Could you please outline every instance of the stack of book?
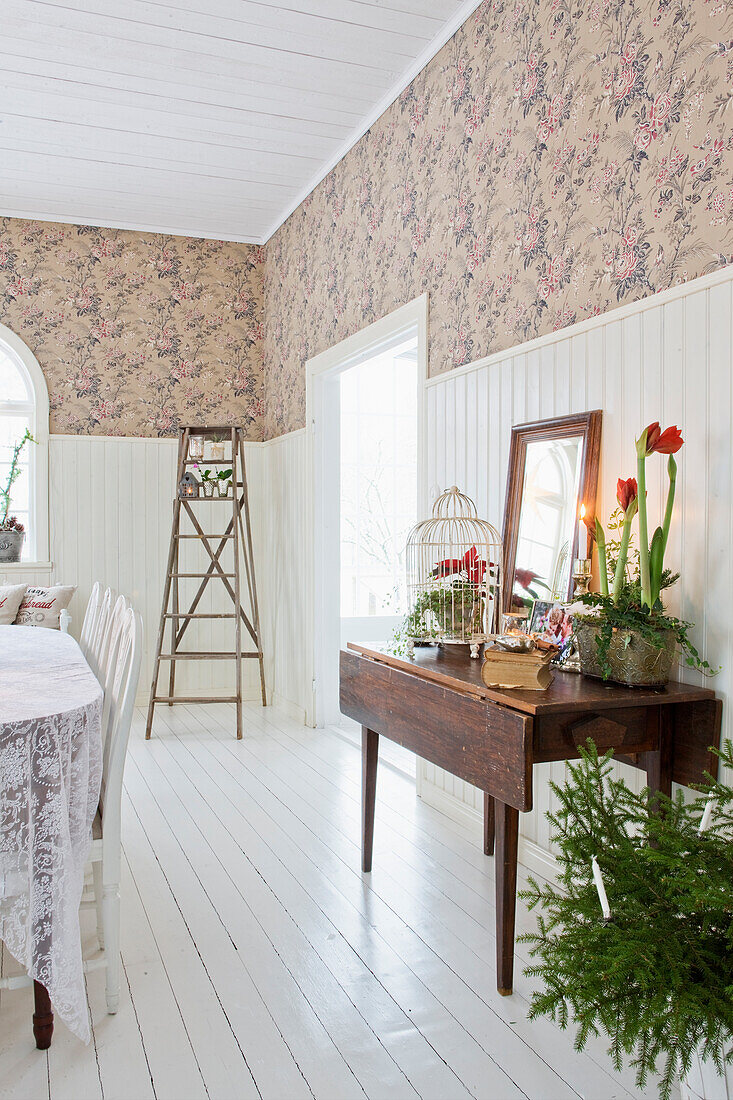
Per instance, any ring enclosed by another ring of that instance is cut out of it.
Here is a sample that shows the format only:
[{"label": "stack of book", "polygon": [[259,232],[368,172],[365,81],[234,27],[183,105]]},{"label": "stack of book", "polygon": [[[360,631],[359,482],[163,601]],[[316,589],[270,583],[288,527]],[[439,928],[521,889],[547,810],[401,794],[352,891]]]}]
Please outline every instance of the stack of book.
[{"label": "stack of book", "polygon": [[495,645],[485,648],[482,669],[482,678],[487,687],[518,688],[545,690],[553,680],[553,674],[550,668],[550,662],[557,651],[553,648],[545,652],[535,648],[528,652],[512,652]]}]

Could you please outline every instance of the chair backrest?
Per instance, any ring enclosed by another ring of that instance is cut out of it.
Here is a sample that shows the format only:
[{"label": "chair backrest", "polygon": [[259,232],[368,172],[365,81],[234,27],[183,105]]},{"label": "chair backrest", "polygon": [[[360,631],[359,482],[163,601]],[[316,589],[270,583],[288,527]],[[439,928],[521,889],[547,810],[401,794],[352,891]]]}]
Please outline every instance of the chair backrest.
[{"label": "chair backrest", "polygon": [[126,606],[113,645],[109,688],[106,693],[107,727],[104,738],[102,783],[100,797],[105,874],[111,876],[111,881],[120,881],[112,877],[119,872],[121,797],[125,761],[141,665],[143,629],[141,616],[130,607]]},{"label": "chair backrest", "polygon": [[87,605],[80,635],[79,642],[80,647],[85,657],[87,656],[91,638],[96,624],[96,620],[99,608],[101,593],[101,586],[98,580],[93,585]]},{"label": "chair backrest", "polygon": [[101,651],[105,633],[115,600],[115,594],[111,588],[107,587],[101,597],[88,648],[85,656],[95,675],[99,677]]},{"label": "chair backrest", "polygon": [[109,614],[97,657],[97,677],[104,690],[104,707],[102,725],[103,738],[105,742],[108,726],[108,718],[112,695],[112,683],[114,676],[118,641],[122,630],[126,612],[131,606],[124,595],[119,595]]}]

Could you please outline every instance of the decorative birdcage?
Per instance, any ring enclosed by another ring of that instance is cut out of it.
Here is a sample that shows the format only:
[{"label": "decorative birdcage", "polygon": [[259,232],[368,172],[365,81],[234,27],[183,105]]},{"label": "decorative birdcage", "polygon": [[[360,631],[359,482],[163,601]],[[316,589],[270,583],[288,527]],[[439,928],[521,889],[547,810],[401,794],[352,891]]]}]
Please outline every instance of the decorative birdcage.
[{"label": "decorative birdcage", "polygon": [[501,617],[501,589],[503,574],[503,548],[500,534],[490,523],[478,518],[476,506],[470,498],[453,486],[438,497],[433,507],[431,518],[417,524],[408,535],[406,551],[408,598],[410,610],[405,631],[413,643],[468,644],[474,657],[478,657],[480,644],[499,632]]}]

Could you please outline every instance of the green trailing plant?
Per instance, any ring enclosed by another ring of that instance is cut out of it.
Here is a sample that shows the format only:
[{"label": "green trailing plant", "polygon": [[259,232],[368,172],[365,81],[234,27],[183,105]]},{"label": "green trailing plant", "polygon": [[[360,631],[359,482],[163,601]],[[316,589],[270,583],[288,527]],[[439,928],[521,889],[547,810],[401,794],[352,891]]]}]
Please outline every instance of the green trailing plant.
[{"label": "green trailing plant", "polygon": [[477,590],[476,585],[458,576],[454,576],[447,583],[438,581],[419,592],[411,610],[393,636],[392,649],[397,655],[406,653],[411,639],[428,641],[440,639],[445,636],[480,633],[482,629],[483,597]]},{"label": "green trailing plant", "polygon": [[[597,628],[595,641],[600,668],[605,680],[611,675],[610,648],[614,632],[621,631],[626,637],[626,644],[630,644],[632,633],[638,634],[654,648],[665,649],[673,642],[681,648],[686,665],[706,675],[713,675],[718,672],[699,653],[688,634],[693,625],[668,614],[659,599],[651,610],[642,602],[640,582],[638,578],[631,582],[624,581],[617,589],[614,583],[615,596],[591,593],[578,598],[589,610],[589,615],[579,614],[578,619],[592,622]],[[665,570],[660,581],[661,591],[675,583],[679,576]]]},{"label": "green trailing plant", "polygon": [[37,443],[30,431],[27,428],[21,440],[14,445],[8,474],[3,486],[0,486],[0,529],[5,531],[14,530],[22,532],[24,529],[15,516],[8,516],[11,499],[11,491],[15,482],[22,472],[20,465],[20,457],[26,442]]},{"label": "green trailing plant", "polygon": [[[709,777],[699,796],[688,802],[680,791],[673,800],[646,790],[637,795],[612,773],[612,752],[601,756],[589,740],[578,763],[569,765],[565,784],[550,783],[559,807],[549,815],[560,868],[559,885],[541,885],[533,878],[521,895],[537,916],[537,930],[522,936],[533,960],[524,973],[543,984],[532,996],[530,1018],[547,1015],[563,1028],[572,1023],[577,1027],[575,1045],[581,1051],[591,1036],[606,1034],[615,1069],[620,1070],[626,1058],[635,1067],[637,1084],[643,1088],[651,1073],[660,1071],[659,1095],[667,1100],[676,1076],[687,1072],[697,1047],[721,1069],[733,1055],[733,789]],[[601,895],[592,874],[596,858],[611,915],[604,919]],[[733,768],[733,745],[728,741],[719,757],[724,766]],[[702,820],[709,815],[710,827],[701,832]]]}]

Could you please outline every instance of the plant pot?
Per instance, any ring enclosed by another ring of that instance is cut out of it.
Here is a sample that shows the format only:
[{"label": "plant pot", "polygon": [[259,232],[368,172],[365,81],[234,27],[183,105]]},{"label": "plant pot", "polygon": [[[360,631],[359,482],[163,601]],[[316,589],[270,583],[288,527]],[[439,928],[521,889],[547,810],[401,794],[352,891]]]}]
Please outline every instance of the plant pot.
[{"label": "plant pot", "polygon": [[210,498],[214,497],[216,483],[212,480],[204,480],[202,482],[203,492],[205,497]]},{"label": "plant pot", "polygon": [[226,481],[226,483],[219,481],[217,485],[218,494],[219,498],[226,499],[229,495],[229,489],[230,483]]},{"label": "plant pot", "polygon": [[16,530],[10,530],[8,531],[0,531],[0,563],[11,563],[20,561],[21,554],[24,538],[24,532]]},{"label": "plant pot", "polygon": [[[661,637],[662,647],[654,646],[636,631],[614,628],[609,647],[608,658],[611,673],[606,679],[628,686],[663,687],[668,681],[676,650],[676,638],[671,630]],[[574,632],[580,656],[581,671],[585,675],[595,678],[604,679],[597,644],[601,624],[581,619],[575,623]]]},{"label": "plant pot", "polygon": [[209,442],[211,459],[215,461],[223,461],[225,456],[225,444],[222,440],[218,442]]},{"label": "plant pot", "polygon": [[690,1072],[680,1081],[681,1100],[733,1100],[733,1065],[728,1062],[725,1067],[722,1075],[711,1060],[703,1060],[701,1056],[702,1051],[699,1047],[693,1056]]}]

